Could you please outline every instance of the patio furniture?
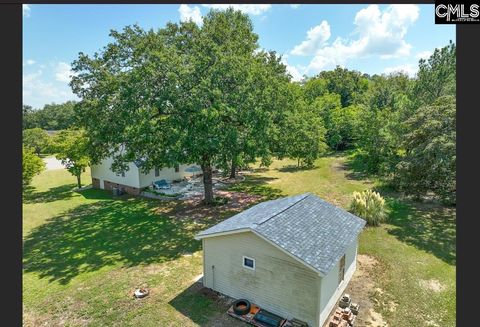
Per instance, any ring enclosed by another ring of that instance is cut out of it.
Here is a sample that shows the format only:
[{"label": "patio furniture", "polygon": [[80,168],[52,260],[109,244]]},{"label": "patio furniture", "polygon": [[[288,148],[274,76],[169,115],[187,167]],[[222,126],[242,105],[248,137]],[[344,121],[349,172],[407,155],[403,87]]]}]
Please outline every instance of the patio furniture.
[{"label": "patio furniture", "polygon": [[153,182],[153,185],[155,189],[169,189],[171,188],[171,184],[169,183],[164,179],[161,180]]}]

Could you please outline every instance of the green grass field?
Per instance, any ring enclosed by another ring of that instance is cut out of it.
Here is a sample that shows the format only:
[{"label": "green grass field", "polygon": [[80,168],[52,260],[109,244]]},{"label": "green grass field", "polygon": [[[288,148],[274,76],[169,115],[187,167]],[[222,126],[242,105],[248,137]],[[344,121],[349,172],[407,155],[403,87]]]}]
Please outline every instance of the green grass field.
[{"label": "green grass field", "polygon": [[[225,308],[192,288],[195,279],[202,271],[201,243],[193,239],[193,235],[200,230],[232,215],[233,211],[220,207],[210,210],[203,208],[189,208],[187,204],[124,197],[116,198],[101,190],[72,191],[76,179],[64,170],[52,170],[35,177],[31,188],[25,191],[23,202],[24,266],[23,283],[24,325],[101,326],[116,325],[171,326],[220,325]],[[395,310],[388,310],[379,305],[378,309],[390,326],[455,326],[455,210],[437,205],[415,203],[389,196],[390,213],[389,222],[379,228],[367,228],[360,238],[360,252],[374,256],[381,265],[375,272],[375,281],[382,294],[376,294],[377,300],[391,299],[395,304]],[[276,161],[269,169],[258,169],[242,183],[234,186],[230,190],[262,195],[266,198],[305,192],[312,192],[340,206],[347,207],[353,191],[376,187],[377,183],[361,179],[349,168],[344,156],[331,156],[317,160],[315,169],[297,170],[291,160]],[[131,297],[134,288],[146,286],[152,291],[146,299],[136,300]],[[89,183],[91,177],[86,172],[83,177],[84,183]],[[428,288],[432,281],[438,281],[433,290]]]}]

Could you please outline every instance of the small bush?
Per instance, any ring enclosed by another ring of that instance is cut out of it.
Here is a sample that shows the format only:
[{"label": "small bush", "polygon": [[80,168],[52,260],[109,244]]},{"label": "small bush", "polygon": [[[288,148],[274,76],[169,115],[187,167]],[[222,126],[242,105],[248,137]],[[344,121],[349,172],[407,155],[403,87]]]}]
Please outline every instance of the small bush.
[{"label": "small bush", "polygon": [[385,221],[386,217],[385,200],[381,197],[379,193],[368,190],[362,192],[353,192],[353,199],[350,206],[350,211],[354,214],[366,220],[368,225],[373,226],[377,226],[381,223]]},{"label": "small bush", "polygon": [[[225,197],[214,197],[213,202],[208,205],[215,206],[220,206],[228,203],[229,202],[229,198]],[[204,200],[202,200],[201,203],[204,204],[205,204]]]}]

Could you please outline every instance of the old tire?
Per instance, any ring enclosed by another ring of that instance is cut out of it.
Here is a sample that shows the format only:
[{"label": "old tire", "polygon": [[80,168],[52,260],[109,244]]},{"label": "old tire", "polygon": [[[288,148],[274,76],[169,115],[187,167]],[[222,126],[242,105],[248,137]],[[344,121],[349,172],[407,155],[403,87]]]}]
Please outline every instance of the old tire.
[{"label": "old tire", "polygon": [[233,304],[233,311],[238,315],[244,315],[249,313],[250,311],[251,305],[249,301],[245,299],[238,299],[240,300],[236,300]]}]

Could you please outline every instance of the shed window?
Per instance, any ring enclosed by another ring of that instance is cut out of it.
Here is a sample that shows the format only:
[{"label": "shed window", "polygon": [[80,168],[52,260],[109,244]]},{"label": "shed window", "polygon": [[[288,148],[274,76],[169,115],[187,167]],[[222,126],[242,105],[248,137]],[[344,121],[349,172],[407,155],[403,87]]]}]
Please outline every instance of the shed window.
[{"label": "shed window", "polygon": [[175,172],[178,173],[179,171],[179,165],[177,165],[179,164],[175,165]]},{"label": "shed window", "polygon": [[255,259],[249,257],[243,256],[243,266],[246,268],[253,270],[255,270]]},{"label": "shed window", "polygon": [[344,280],[345,270],[345,255],[343,255],[340,260],[339,271],[339,284]]},{"label": "shed window", "polygon": [[158,177],[160,174],[160,169],[159,168],[155,168],[155,177]]}]

